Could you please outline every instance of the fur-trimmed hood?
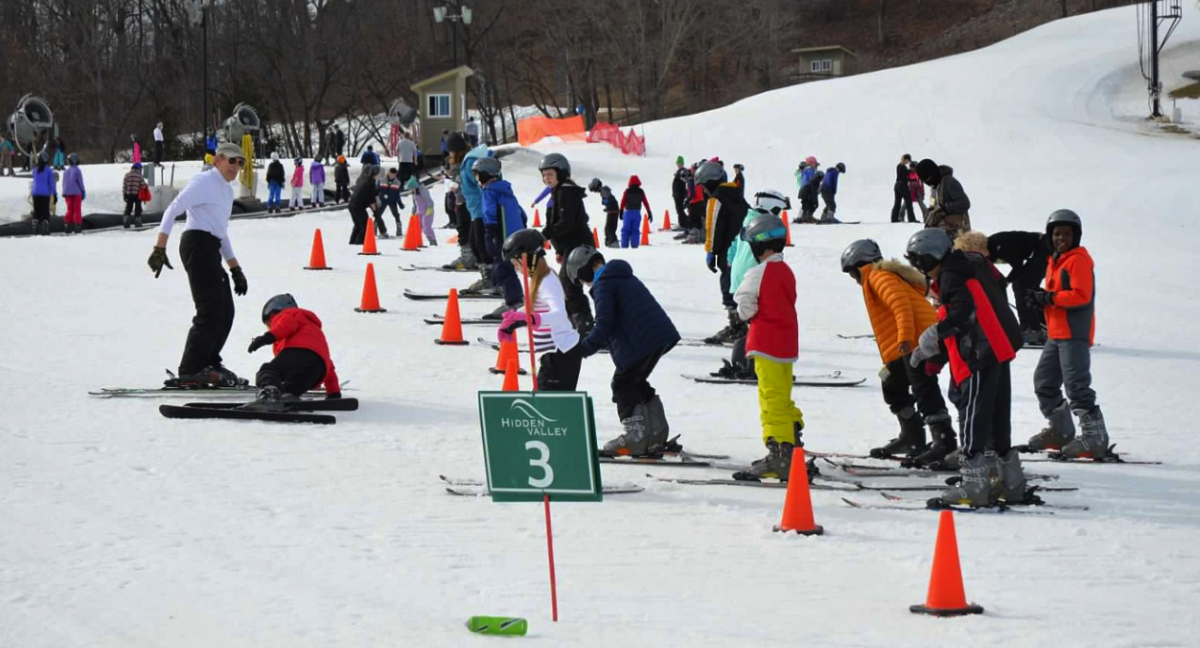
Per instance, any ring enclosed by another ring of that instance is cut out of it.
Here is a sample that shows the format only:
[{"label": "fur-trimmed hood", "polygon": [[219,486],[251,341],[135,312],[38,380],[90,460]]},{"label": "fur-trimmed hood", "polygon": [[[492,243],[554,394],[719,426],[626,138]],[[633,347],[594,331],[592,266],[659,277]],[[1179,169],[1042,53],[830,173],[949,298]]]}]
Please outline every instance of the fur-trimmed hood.
[{"label": "fur-trimmed hood", "polygon": [[882,259],[872,264],[873,268],[895,274],[923,293],[927,292],[928,288],[928,283],[926,277],[917,269],[897,259]]}]

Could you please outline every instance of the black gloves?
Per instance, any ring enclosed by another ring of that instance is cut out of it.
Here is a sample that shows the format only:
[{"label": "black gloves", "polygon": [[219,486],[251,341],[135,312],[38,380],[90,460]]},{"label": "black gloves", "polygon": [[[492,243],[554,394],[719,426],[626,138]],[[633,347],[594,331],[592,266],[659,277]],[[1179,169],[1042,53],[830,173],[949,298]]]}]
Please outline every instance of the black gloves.
[{"label": "black gloves", "polygon": [[717,264],[717,258],[715,253],[709,252],[706,257],[706,264],[708,268],[712,273],[718,273]]},{"label": "black gloves", "polygon": [[1045,306],[1054,305],[1055,293],[1042,290],[1033,290],[1027,292],[1025,296],[1026,305],[1032,308],[1040,308]]},{"label": "black gloves", "polygon": [[154,273],[155,278],[159,277],[164,266],[170,269],[174,269],[170,263],[166,253],[166,248],[154,247],[148,261],[148,265]]},{"label": "black gloves", "polygon": [[246,295],[248,291],[248,286],[246,278],[240,265],[231,269],[230,271],[233,281],[235,294],[242,296]]},{"label": "black gloves", "polygon": [[253,353],[261,347],[275,343],[277,340],[273,333],[269,332],[257,337],[252,340],[248,348],[248,353]]}]

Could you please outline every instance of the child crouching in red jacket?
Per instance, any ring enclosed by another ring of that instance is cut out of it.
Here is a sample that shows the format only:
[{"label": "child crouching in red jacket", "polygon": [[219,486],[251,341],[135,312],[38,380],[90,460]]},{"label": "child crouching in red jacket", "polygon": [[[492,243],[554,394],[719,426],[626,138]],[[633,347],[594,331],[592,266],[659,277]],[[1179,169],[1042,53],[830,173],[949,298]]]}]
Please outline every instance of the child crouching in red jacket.
[{"label": "child crouching in red jacket", "polygon": [[262,318],[269,331],[253,339],[248,349],[250,353],[269,344],[273,345],[274,359],[262,365],[256,375],[257,394],[255,408],[281,410],[286,408],[287,401],[294,400],[324,382],[327,399],[341,398],[340,386],[320,320],[313,312],[299,308],[291,294],[281,294],[269,299],[263,308]]}]

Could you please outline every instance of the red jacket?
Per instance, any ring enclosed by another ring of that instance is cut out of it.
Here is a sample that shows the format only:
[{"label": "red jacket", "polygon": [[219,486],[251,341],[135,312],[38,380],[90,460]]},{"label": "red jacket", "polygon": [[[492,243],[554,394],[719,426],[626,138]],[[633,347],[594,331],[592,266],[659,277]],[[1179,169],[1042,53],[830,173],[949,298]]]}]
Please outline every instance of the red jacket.
[{"label": "red jacket", "polygon": [[792,363],[798,359],[798,319],[795,305],[797,296],[795,275],[784,261],[782,254],[776,254],[747,271],[734,296],[738,306],[738,314],[741,319],[750,323],[749,331],[745,347],[747,356],[762,356],[775,362]]},{"label": "red jacket", "polygon": [[313,312],[299,308],[288,308],[276,313],[269,322],[269,330],[276,338],[272,351],[277,355],[283,350],[289,348],[307,349],[316,353],[324,360],[326,367],[324,386],[327,393],[340,393],[340,384],[330,354],[326,338],[322,330],[321,321]]},{"label": "red jacket", "polygon": [[1090,346],[1094,341],[1095,320],[1094,299],[1094,262],[1085,248],[1077,247],[1051,258],[1046,270],[1045,290],[1055,293],[1054,304],[1045,307],[1048,338],[1058,340],[1087,340]]}]

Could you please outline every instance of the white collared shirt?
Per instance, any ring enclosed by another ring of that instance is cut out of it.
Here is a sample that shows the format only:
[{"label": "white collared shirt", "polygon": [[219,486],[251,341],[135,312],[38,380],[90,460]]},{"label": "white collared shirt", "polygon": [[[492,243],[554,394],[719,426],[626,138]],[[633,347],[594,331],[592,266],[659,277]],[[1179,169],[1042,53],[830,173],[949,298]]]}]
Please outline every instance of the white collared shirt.
[{"label": "white collared shirt", "polygon": [[164,137],[163,136],[163,132],[161,128],[156,127],[153,132],[153,136],[155,141],[163,141]]},{"label": "white collared shirt", "polygon": [[226,261],[235,258],[228,235],[228,227],[232,209],[233,191],[230,183],[226,182],[219,169],[215,168],[193,177],[165,211],[158,232],[170,235],[177,216],[186,213],[185,231],[198,230],[207,232],[221,240],[221,254]]}]

